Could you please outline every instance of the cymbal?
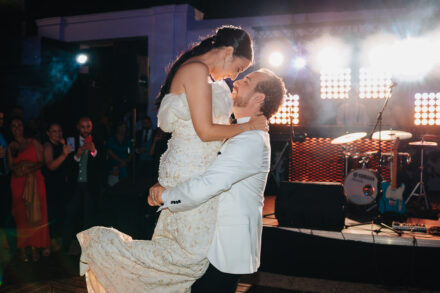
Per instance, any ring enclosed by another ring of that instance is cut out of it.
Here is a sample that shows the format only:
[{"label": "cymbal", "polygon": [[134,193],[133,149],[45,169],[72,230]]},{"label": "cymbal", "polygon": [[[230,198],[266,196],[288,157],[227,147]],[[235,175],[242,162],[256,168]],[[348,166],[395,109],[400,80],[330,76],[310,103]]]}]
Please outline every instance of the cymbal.
[{"label": "cymbal", "polygon": [[343,144],[352,142],[361,138],[365,137],[368,134],[365,132],[358,132],[356,133],[350,133],[336,138],[331,141],[331,144]]},{"label": "cymbal", "polygon": [[434,147],[438,145],[438,143],[437,142],[421,141],[415,141],[417,142],[412,142],[408,143],[409,145],[418,146],[425,146]]},{"label": "cymbal", "polygon": [[395,130],[384,130],[386,131],[377,132],[373,133],[372,139],[379,139],[379,134],[381,138],[381,140],[388,141],[394,140],[397,138],[402,139],[400,140],[407,139],[408,139],[412,137],[412,134],[408,132],[401,131]]}]

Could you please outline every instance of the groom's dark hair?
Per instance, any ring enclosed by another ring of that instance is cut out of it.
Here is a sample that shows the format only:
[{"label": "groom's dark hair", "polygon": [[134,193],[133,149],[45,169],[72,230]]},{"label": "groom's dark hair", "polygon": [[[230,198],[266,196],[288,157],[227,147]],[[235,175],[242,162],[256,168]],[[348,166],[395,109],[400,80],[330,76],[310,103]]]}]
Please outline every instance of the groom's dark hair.
[{"label": "groom's dark hair", "polygon": [[258,83],[255,88],[255,92],[264,93],[265,97],[264,101],[261,107],[261,111],[265,116],[268,120],[274,113],[276,113],[283,99],[287,92],[283,80],[270,70],[264,68],[257,71],[266,74],[266,79]]}]

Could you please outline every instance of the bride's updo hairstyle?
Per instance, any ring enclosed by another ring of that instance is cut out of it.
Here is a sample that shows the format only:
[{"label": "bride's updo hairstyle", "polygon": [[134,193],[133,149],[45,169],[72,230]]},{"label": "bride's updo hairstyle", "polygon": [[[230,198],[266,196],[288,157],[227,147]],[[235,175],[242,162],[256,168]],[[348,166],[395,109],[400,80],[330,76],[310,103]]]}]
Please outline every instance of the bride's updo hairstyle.
[{"label": "bride's updo hairstyle", "polygon": [[162,100],[166,94],[168,94],[170,89],[171,83],[177,71],[182,64],[190,58],[202,55],[208,52],[212,49],[230,46],[234,47],[233,55],[239,57],[243,57],[251,61],[253,60],[252,42],[248,33],[239,27],[229,25],[220,27],[216,30],[216,34],[208,37],[196,44],[189,50],[180,55],[170,68],[164,84],[163,84],[156,100],[156,105],[159,109]]}]

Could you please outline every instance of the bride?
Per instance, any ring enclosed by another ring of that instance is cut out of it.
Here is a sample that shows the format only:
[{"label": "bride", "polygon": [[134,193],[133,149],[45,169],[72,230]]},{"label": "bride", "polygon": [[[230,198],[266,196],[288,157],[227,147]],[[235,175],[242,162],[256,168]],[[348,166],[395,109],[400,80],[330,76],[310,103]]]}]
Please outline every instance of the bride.
[{"label": "bride", "polygon": [[[253,58],[252,42],[248,33],[239,27],[223,26],[217,29],[216,34],[206,38],[178,58],[171,67],[157,99],[159,128],[167,132],[171,132],[172,136],[168,143],[168,149],[161,158],[159,169],[159,183],[166,188],[172,187],[194,176],[201,174],[215,159],[223,141],[244,131],[255,129],[267,130],[267,121],[263,116],[255,117],[245,124],[229,125],[228,121],[232,110],[232,100],[228,86],[222,80],[226,78],[236,79],[239,73],[248,68]],[[80,232],[77,236],[82,248],[80,267],[81,274],[86,274],[88,292],[190,292],[190,287],[195,280],[203,275],[209,264],[206,256],[216,223],[218,200],[214,198],[192,211],[173,213],[166,209],[161,212],[153,237],[151,241],[137,240],[112,228],[96,227]],[[217,82],[210,82],[211,78]]]}]

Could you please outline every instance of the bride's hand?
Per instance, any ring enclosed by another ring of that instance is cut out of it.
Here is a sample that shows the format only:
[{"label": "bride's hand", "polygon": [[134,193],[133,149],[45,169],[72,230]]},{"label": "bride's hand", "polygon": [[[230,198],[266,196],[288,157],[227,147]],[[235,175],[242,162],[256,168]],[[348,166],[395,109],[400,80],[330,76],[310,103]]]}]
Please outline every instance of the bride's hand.
[{"label": "bride's hand", "polygon": [[164,190],[165,192],[165,188],[158,183],[154,184],[149,190],[148,203],[150,206],[159,206],[163,204],[162,198],[162,194]]},{"label": "bride's hand", "polygon": [[259,113],[251,117],[250,121],[247,123],[248,129],[246,130],[262,130],[268,132],[269,130],[268,120],[266,118],[262,113]]}]

